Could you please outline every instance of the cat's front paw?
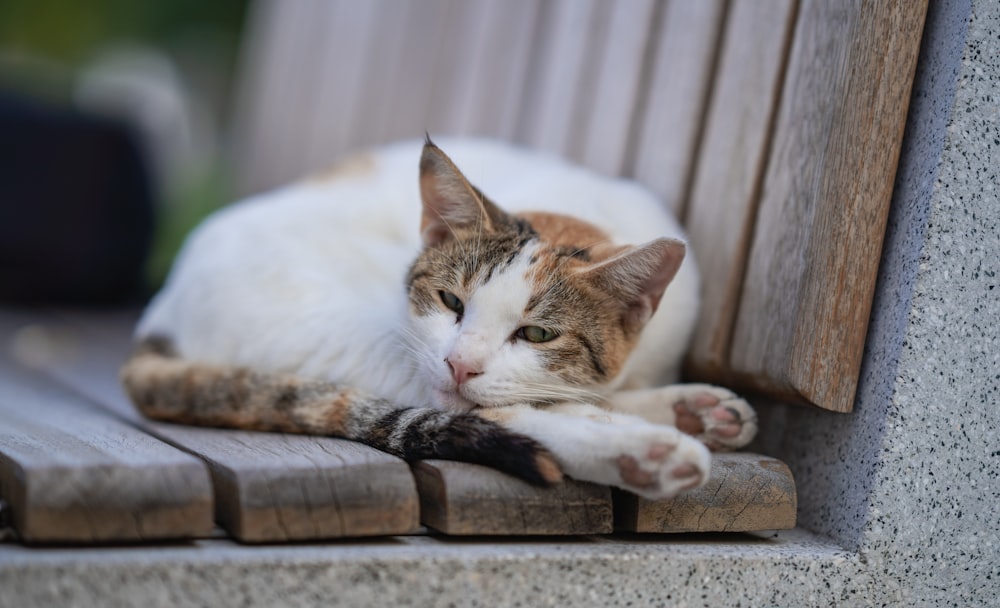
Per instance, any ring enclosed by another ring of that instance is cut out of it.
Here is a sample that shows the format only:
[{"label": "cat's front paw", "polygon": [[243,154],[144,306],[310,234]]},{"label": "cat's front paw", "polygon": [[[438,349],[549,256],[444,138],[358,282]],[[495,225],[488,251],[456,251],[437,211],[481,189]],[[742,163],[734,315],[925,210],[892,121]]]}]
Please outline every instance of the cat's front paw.
[{"label": "cat's front paw", "polygon": [[756,435],[758,428],[756,412],[746,401],[727,389],[707,384],[684,384],[672,405],[676,418],[675,425],[682,431],[697,438],[712,450],[731,450],[740,448],[748,444]]},{"label": "cat's front paw", "polygon": [[710,468],[710,456],[707,449],[700,443],[671,429],[662,427],[636,429],[616,460],[620,483],[612,484],[646,498],[657,500],[673,497],[680,492],[698,487],[707,481]]}]

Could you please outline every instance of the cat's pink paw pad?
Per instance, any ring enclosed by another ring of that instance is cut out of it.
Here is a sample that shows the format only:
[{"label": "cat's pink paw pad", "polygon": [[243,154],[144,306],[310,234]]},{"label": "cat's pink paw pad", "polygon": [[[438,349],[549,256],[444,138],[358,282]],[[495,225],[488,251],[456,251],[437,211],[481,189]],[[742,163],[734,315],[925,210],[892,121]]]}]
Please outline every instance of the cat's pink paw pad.
[{"label": "cat's pink paw pad", "polygon": [[710,457],[704,447],[692,438],[677,434],[672,428],[661,436],[644,438],[636,437],[636,450],[620,455],[617,459],[617,469],[622,483],[615,484],[641,496],[655,500],[672,497],[678,493],[701,485],[707,478],[710,465]]},{"label": "cat's pink paw pad", "polygon": [[695,465],[691,463],[684,463],[672,469],[671,474],[672,478],[680,483],[677,491],[682,491],[694,488],[700,485],[703,481],[705,476],[704,472]]},{"label": "cat's pink paw pad", "polygon": [[726,389],[708,385],[691,385],[685,387],[685,395],[673,404],[678,429],[701,440],[705,445],[714,450],[729,450],[743,447],[753,439],[757,431],[757,415],[747,402]]},{"label": "cat's pink paw pad", "polygon": [[619,469],[622,480],[625,484],[639,488],[650,488],[655,485],[656,479],[653,473],[642,469],[636,459],[628,455],[621,455],[618,460]]}]

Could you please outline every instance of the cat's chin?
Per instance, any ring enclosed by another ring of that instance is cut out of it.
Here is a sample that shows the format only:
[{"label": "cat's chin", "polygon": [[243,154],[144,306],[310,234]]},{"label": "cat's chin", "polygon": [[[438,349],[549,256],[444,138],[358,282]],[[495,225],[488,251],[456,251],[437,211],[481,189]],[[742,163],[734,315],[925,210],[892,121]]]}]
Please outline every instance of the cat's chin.
[{"label": "cat's chin", "polygon": [[465,398],[453,390],[446,390],[436,389],[434,392],[434,398],[438,405],[443,409],[454,411],[467,412],[479,406],[477,404]]}]

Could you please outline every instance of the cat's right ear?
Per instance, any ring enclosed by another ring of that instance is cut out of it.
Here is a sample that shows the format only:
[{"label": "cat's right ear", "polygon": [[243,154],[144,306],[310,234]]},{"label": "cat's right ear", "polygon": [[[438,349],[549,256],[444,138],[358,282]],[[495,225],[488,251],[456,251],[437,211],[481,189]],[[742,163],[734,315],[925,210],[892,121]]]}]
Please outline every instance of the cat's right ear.
[{"label": "cat's right ear", "polygon": [[421,224],[421,235],[425,246],[436,245],[454,237],[457,230],[493,231],[503,217],[503,212],[491,202],[469,182],[446,154],[427,137],[420,161],[420,187],[423,209]]}]

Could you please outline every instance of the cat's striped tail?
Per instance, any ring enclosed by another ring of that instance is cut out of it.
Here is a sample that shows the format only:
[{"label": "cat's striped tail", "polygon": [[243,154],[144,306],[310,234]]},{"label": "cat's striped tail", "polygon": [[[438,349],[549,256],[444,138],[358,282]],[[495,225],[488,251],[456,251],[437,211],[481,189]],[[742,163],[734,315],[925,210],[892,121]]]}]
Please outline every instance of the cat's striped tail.
[{"label": "cat's striped tail", "polygon": [[148,338],[142,341],[121,371],[121,379],[132,401],[144,415],[154,419],[192,425],[333,436],[356,440],[408,460],[439,458],[477,463],[504,471],[536,485],[549,485],[561,480],[561,471],[553,456],[536,442],[471,413],[456,413],[427,408],[408,408],[327,382],[307,380],[286,375],[261,373],[243,368],[212,365],[189,361],[177,356],[168,339]]}]

